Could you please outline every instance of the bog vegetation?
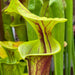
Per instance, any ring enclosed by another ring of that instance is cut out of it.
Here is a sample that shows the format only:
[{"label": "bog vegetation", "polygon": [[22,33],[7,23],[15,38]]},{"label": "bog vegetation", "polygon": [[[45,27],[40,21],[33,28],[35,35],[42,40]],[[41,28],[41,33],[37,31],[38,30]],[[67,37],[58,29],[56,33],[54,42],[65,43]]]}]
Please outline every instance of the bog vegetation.
[{"label": "bog vegetation", "polygon": [[[73,75],[75,75],[75,54],[73,32],[72,24],[73,12],[73,1],[71,0],[67,1],[69,0],[0,0],[0,75],[53,75],[52,72],[53,72],[52,69],[51,65],[54,62],[54,75],[64,75],[63,72],[64,69],[65,71],[65,75],[71,75],[71,66],[73,69]],[[12,28],[16,29],[15,30],[16,37],[14,37],[14,36]],[[68,46],[64,47],[65,40]],[[71,64],[72,61],[73,67]],[[52,57],[53,59],[54,61],[52,61]],[[65,68],[63,67],[64,65],[65,67]],[[16,38],[17,36],[17,40]]]}]

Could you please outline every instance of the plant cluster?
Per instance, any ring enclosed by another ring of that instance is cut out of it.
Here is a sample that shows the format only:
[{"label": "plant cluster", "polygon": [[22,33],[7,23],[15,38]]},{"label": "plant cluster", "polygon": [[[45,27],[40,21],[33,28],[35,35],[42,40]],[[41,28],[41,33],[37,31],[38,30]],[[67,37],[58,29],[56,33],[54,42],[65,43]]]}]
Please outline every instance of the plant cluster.
[{"label": "plant cluster", "polygon": [[[73,60],[73,70],[75,70],[75,61],[74,59],[75,55],[73,38],[72,22],[72,1],[62,0],[11,0],[9,6],[4,8],[2,11],[2,14],[4,26],[4,31],[5,35],[3,37],[5,36],[5,40],[8,40],[6,41],[2,40],[1,42],[0,40],[0,74],[3,75],[28,75],[26,74],[33,75],[51,75],[52,72],[50,72],[51,62],[52,56],[54,56],[54,57],[55,75],[63,75],[63,52],[66,58],[68,53],[69,64],[68,62],[68,70],[67,67],[67,63],[66,65],[67,60],[65,57],[65,73],[66,75],[70,75],[71,65],[71,57]],[[15,31],[19,41],[17,42],[15,42],[15,39],[14,39],[11,27],[14,27],[15,29]],[[65,52],[64,49],[64,36],[66,37],[65,40],[66,40],[68,45],[65,49]],[[67,28],[65,32],[65,23],[62,22],[66,22],[66,26]],[[70,7],[70,13],[68,13],[69,9],[68,10],[68,6]],[[27,71],[26,66],[28,69],[28,73],[27,73],[26,69]],[[9,3],[8,0],[7,0],[6,4]],[[69,6],[70,2],[71,4],[71,6]],[[64,11],[65,13],[67,15],[64,15]],[[40,10],[40,14],[39,16],[39,12]],[[69,50],[67,53],[67,49]],[[68,30],[69,31],[69,35],[68,32]],[[9,20],[6,19],[8,18]],[[65,19],[66,17],[67,19]],[[66,20],[68,19],[68,21]],[[66,36],[65,34],[66,32]],[[52,18],[49,18],[50,17]],[[70,29],[70,32],[69,30]],[[74,72],[75,74],[75,71]]]}]

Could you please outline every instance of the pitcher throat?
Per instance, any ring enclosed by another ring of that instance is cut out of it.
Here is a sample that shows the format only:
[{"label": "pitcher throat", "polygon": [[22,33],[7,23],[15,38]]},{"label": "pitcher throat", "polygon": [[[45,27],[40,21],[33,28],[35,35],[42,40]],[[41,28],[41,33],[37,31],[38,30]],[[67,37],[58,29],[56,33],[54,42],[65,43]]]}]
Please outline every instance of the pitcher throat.
[{"label": "pitcher throat", "polygon": [[52,55],[50,56],[32,56],[27,59],[28,63],[28,67],[29,75],[49,75],[51,62]]}]

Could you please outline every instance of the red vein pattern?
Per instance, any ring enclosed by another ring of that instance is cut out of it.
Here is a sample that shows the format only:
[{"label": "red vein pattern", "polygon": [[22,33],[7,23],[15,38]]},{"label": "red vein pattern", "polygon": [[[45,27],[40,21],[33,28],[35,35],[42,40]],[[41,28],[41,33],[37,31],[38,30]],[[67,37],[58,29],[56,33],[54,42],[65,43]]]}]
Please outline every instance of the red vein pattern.
[{"label": "red vein pattern", "polygon": [[[43,32],[39,24],[39,23],[32,21],[36,26],[38,26],[37,30],[38,30],[40,37],[41,36],[40,40],[42,44],[43,42],[44,48],[44,53],[46,53],[46,48],[44,38]],[[39,28],[40,29],[38,29],[38,28]]]},{"label": "red vein pattern", "polygon": [[[49,41],[47,32],[46,31],[45,27],[44,27],[44,31],[48,42],[50,48],[50,52],[52,52],[50,41]],[[43,22],[44,21],[41,21],[42,25],[45,26]]]},{"label": "red vein pattern", "polygon": [[50,68],[51,62],[51,60],[52,56],[31,56],[28,60],[29,74],[30,75],[49,75]]},{"label": "red vein pattern", "polygon": [[[40,40],[41,42],[44,46],[44,53],[48,52],[47,51],[45,43],[44,37],[43,33],[44,34],[40,25],[36,20],[36,22],[32,21],[35,25],[35,26],[39,26],[35,28],[38,30],[38,31],[40,38],[41,36]],[[42,25],[43,25],[45,34],[49,45],[50,51],[51,53],[52,51],[52,50],[50,42],[48,38],[48,35],[46,31],[46,27],[45,26],[43,21],[41,21]],[[46,26],[50,26],[48,25],[52,22],[51,21],[46,25]],[[31,20],[30,19],[30,21],[31,21]],[[50,32],[50,34],[51,34],[51,33]]]}]

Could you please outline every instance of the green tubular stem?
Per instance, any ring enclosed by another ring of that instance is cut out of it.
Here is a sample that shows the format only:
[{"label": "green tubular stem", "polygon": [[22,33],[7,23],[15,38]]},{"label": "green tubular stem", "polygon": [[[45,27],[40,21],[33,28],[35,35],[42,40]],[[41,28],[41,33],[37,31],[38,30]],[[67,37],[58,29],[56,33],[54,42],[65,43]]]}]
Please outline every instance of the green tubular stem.
[{"label": "green tubular stem", "polygon": [[73,74],[75,75],[75,52],[74,41],[73,44],[73,50],[72,48],[73,52],[72,50],[72,56],[73,68]]},{"label": "green tubular stem", "polygon": [[[2,58],[1,58],[0,62],[0,66],[1,74],[0,75],[22,75],[24,72],[24,67],[26,66],[25,62],[19,61],[21,58],[17,50],[17,47],[23,42],[13,42],[7,41],[9,42],[0,42],[0,44],[4,51],[5,49],[7,56],[8,57]],[[16,44],[15,45],[15,43],[16,43]]]},{"label": "green tubular stem", "polygon": [[65,47],[64,51],[65,49],[64,56],[64,62],[65,70],[65,74],[68,75],[67,70],[68,72],[68,61],[67,63],[68,59],[67,49]]},{"label": "green tubular stem", "polygon": [[[4,30],[4,34],[5,40],[10,41],[14,41],[14,37],[13,34],[11,26],[10,28],[11,19],[10,15],[8,15],[3,12],[2,14],[3,22]],[[8,18],[8,19],[7,20],[7,18]]]},{"label": "green tubular stem", "polygon": [[4,37],[5,35],[5,40],[10,41],[14,41],[14,35],[13,37],[12,27],[11,29],[10,24],[4,24],[4,35],[5,33]]},{"label": "green tubular stem", "polygon": [[18,37],[19,41],[27,41],[28,40],[27,37],[27,30],[25,25],[18,25],[20,26],[15,26],[15,31]]},{"label": "green tubular stem", "polygon": [[[19,41],[28,41],[27,30],[27,24],[26,26],[27,23],[26,22],[20,15],[16,14],[14,16],[14,20],[12,24],[12,27],[15,27],[15,31],[18,37]],[[18,0],[27,8],[28,6],[28,0]]]},{"label": "green tubular stem", "polygon": [[1,75],[22,75],[24,73],[20,71],[22,70],[22,69],[19,64],[9,64],[1,63],[1,71],[2,69]]},{"label": "green tubular stem", "polygon": [[[59,54],[54,55],[54,61],[55,71],[55,75],[63,75],[63,57],[64,43],[64,36],[65,24],[63,23],[58,24],[54,29],[53,32],[54,37],[58,40],[61,45],[61,52],[57,53]],[[64,15],[64,10],[62,0],[54,0],[54,2],[52,3],[50,3],[50,10],[51,10],[53,14],[49,14],[52,15],[54,16],[52,17],[60,17],[58,18],[62,17],[63,19]],[[51,0],[50,0],[51,2],[53,1]]]},{"label": "green tubular stem", "polygon": [[75,75],[75,47],[74,40],[74,36],[73,38],[72,42],[73,40],[72,45],[72,57],[73,69],[73,74]]},{"label": "green tubular stem", "polygon": [[21,18],[21,16],[17,14],[14,14],[14,20],[11,25],[11,27],[14,27],[15,29],[15,31],[19,41],[27,41],[27,33],[26,24],[23,20],[23,18]]},{"label": "green tubular stem", "polygon": [[[11,26],[10,28],[11,19],[10,15],[4,14],[6,13],[2,11],[2,17],[4,30],[4,34],[5,40],[10,41],[14,41],[14,37],[13,34]],[[7,0],[5,1],[1,0],[2,5],[2,9],[5,8],[7,4],[4,3],[7,2]]]},{"label": "green tubular stem", "polygon": [[[14,38],[12,28],[10,26],[11,22],[11,18],[10,15],[6,14],[3,12],[2,13],[3,22],[4,30],[4,34],[5,40],[10,41],[14,41]],[[7,18],[8,18],[8,19],[7,20]]]},{"label": "green tubular stem", "polygon": [[16,63],[11,63],[13,64],[7,63],[0,63],[0,75],[23,75],[24,71],[24,69],[26,65],[24,62],[18,62]]},{"label": "green tubular stem", "polygon": [[71,61],[72,55],[72,44],[73,46],[72,42],[72,38],[73,28],[72,30],[73,26],[73,22],[72,24],[73,18],[73,0],[68,0],[70,1],[66,0],[65,0],[66,2],[67,8],[66,6],[65,12],[65,16],[68,20],[66,23],[66,42],[68,43],[68,47],[67,45],[65,52],[66,50],[65,55],[65,73],[66,75],[70,75],[71,73],[71,63],[72,59]]},{"label": "green tubular stem", "polygon": [[41,16],[49,17],[49,0],[44,0],[40,13],[40,17]]}]

